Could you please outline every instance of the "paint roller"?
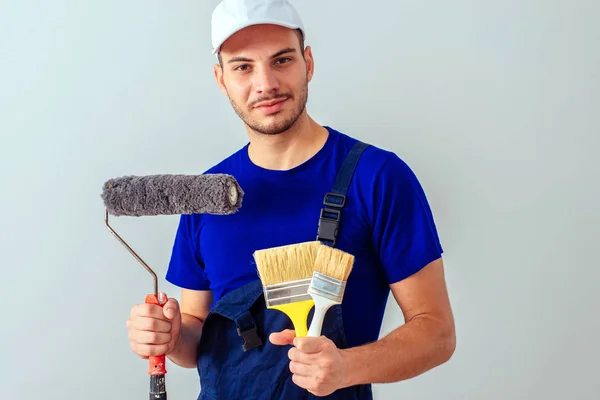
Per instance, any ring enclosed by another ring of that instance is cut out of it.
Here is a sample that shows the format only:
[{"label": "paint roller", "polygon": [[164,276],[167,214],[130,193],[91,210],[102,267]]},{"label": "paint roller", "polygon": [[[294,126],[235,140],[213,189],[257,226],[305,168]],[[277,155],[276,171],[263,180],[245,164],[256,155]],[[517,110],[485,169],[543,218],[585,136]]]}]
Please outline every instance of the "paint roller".
[{"label": "paint roller", "polygon": [[[151,275],[154,281],[154,292],[146,296],[145,303],[163,306],[167,299],[166,296],[159,296],[157,275],[142,259],[116,232],[109,223],[109,214],[115,216],[132,216],[136,217],[165,215],[194,214],[228,215],[237,212],[242,203],[243,191],[234,177],[226,174],[180,175],[127,176],[110,179],[105,182],[101,196],[105,206],[105,225],[111,232],[129,251]],[[150,400],[167,400],[165,378],[165,355],[149,357],[150,390],[149,395]]]}]

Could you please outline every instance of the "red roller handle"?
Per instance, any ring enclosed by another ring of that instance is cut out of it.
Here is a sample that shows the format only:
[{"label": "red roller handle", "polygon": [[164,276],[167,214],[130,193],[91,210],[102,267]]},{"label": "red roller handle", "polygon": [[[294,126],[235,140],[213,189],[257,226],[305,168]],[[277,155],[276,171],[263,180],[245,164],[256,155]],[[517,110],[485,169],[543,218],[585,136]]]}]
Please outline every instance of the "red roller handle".
[{"label": "red roller handle", "polygon": [[[161,375],[167,374],[166,368],[165,355],[158,356],[149,356],[149,369],[148,374],[152,376]],[[163,307],[167,300],[166,294],[160,293],[158,297],[154,294],[150,294],[146,295],[145,302],[147,304],[151,304],[158,305]]]}]

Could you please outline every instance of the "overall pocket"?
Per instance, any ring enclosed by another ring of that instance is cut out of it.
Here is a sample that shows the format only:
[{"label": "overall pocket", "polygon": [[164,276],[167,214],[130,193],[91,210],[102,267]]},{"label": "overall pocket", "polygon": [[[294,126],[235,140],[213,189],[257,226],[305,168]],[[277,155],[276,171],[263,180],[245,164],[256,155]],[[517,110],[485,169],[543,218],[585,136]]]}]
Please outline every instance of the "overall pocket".
[{"label": "overall pocket", "polygon": [[[370,384],[341,389],[326,397],[317,397],[294,383],[289,368],[288,352],[291,346],[277,346],[270,343],[268,339],[271,333],[293,328],[293,324],[283,312],[266,308],[260,281],[253,281],[222,298],[211,311],[205,321],[199,346],[198,370],[200,377],[201,392],[198,400],[242,399],[273,400],[277,399],[294,400],[324,399],[335,400],[371,400]],[[323,334],[329,338],[340,348],[347,348],[340,306],[334,306],[328,311],[323,326]],[[242,347],[244,331],[248,334],[246,344],[254,345],[246,350]],[[312,310],[307,323],[312,319]]]},{"label": "overall pocket", "polygon": [[[285,314],[276,310],[270,310],[266,308],[260,281],[253,281],[221,298],[205,320],[198,349],[199,356],[197,365],[200,378],[201,391],[199,399],[271,399],[277,390],[279,383],[289,375],[288,359],[287,354],[289,346],[275,346],[268,341],[270,333],[293,328],[292,323]],[[243,347],[244,342],[249,346]]]}]

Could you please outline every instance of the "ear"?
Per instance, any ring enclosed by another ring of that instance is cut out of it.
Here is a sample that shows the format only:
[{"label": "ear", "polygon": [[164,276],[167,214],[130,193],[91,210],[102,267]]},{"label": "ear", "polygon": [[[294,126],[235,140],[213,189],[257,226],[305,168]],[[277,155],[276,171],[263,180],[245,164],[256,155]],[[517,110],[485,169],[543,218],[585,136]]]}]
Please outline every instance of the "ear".
[{"label": "ear", "polygon": [[307,68],[308,79],[309,83],[311,81],[314,74],[314,59],[312,54],[312,50],[310,46],[305,47],[304,56]]},{"label": "ear", "polygon": [[216,81],[222,92],[227,96],[227,93],[225,85],[223,79],[223,70],[221,66],[217,63],[218,64],[214,64],[213,68]]}]

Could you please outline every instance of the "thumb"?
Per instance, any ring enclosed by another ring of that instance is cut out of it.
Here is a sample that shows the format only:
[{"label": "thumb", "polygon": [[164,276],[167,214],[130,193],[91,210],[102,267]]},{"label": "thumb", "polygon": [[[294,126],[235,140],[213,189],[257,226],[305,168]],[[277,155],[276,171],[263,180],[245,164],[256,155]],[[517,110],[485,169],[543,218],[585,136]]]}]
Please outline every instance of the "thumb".
[{"label": "thumb", "polygon": [[170,297],[163,307],[163,312],[166,318],[170,320],[174,319],[180,315],[179,305],[176,299]]},{"label": "thumb", "polygon": [[281,345],[279,346],[289,345],[293,344],[293,341],[295,337],[295,331],[287,329],[280,332],[276,332],[272,333],[269,337],[270,342],[275,345]]}]

